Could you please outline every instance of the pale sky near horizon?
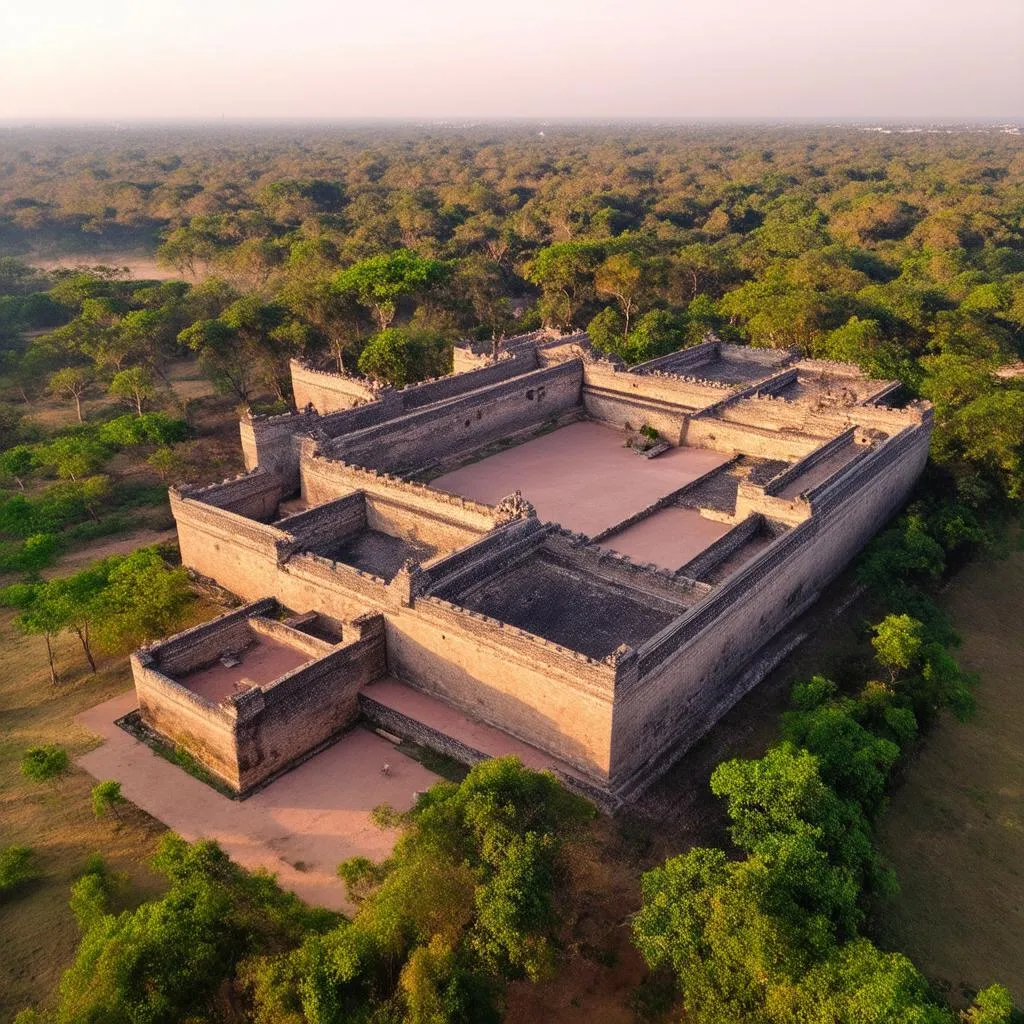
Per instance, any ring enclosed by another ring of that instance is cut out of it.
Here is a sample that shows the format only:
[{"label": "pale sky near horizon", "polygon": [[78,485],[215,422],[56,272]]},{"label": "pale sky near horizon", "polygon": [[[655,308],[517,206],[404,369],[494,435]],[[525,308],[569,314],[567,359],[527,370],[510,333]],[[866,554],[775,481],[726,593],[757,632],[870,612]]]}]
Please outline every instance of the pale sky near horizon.
[{"label": "pale sky near horizon", "polygon": [[291,0],[179,0],[161,5],[138,0],[0,0],[0,119],[290,118],[745,117],[999,118],[1024,116],[1024,0],[512,0]]}]

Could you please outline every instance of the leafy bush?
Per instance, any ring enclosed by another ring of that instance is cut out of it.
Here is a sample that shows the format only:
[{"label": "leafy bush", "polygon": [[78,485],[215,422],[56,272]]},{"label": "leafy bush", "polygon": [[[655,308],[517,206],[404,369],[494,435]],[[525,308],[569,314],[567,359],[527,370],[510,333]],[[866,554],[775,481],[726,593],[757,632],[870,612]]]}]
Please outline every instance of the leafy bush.
[{"label": "leafy bush", "polygon": [[101,424],[97,429],[98,439],[107,444],[121,448],[127,448],[149,444],[167,445],[185,440],[189,432],[187,424],[182,420],[173,418],[165,413],[159,412],[150,412],[139,416],[126,414]]},{"label": "leafy bush", "polygon": [[21,771],[24,776],[36,782],[48,781],[57,777],[68,770],[70,760],[66,750],[56,745],[45,745],[29,748],[23,756],[21,763]]},{"label": "leafy bush", "polygon": [[29,846],[13,845],[0,849],[0,897],[5,897],[29,881],[33,880],[39,876],[39,871],[33,866],[34,852]]}]

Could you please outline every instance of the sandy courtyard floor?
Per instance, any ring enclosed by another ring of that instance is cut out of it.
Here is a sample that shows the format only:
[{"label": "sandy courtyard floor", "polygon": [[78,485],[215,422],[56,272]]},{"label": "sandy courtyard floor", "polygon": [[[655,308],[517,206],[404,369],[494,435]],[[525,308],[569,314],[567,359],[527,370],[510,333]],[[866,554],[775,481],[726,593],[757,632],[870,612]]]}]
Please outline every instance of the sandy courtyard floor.
[{"label": "sandy courtyard floor", "polygon": [[[351,912],[335,870],[338,862],[358,854],[378,861],[388,855],[397,836],[393,830],[380,830],[371,822],[370,811],[384,801],[403,811],[412,805],[414,793],[428,788],[440,778],[397,751],[393,745],[366,729],[356,727],[339,741],[243,802],[231,800],[184,772],[114,725],[114,721],[136,707],[134,689],[78,715],[77,721],[105,742],[76,761],[98,780],[117,779],[125,797],[187,839],[215,838],[232,858],[248,869],[264,868],[276,874],[280,883],[311,903]],[[389,775],[380,774],[384,762],[392,767]]]},{"label": "sandy courtyard floor", "polygon": [[601,541],[601,545],[627,555],[636,562],[652,563],[676,571],[729,531],[732,525],[703,518],[697,510],[677,507],[667,507]]},{"label": "sandy courtyard floor", "polygon": [[218,703],[230,695],[251,688],[241,680],[247,680],[257,685],[267,685],[302,665],[312,660],[309,654],[286,645],[270,637],[263,636],[239,654],[240,662],[237,666],[227,667],[219,662],[177,677],[177,681],[194,693],[214,703]]},{"label": "sandy courtyard floor", "polygon": [[698,448],[674,448],[649,461],[624,446],[624,435],[615,429],[593,422],[577,422],[448,473],[432,481],[432,487],[491,505],[518,489],[534,505],[541,520],[558,522],[566,528],[593,537],[646,508],[660,498],[729,461],[730,455]]}]

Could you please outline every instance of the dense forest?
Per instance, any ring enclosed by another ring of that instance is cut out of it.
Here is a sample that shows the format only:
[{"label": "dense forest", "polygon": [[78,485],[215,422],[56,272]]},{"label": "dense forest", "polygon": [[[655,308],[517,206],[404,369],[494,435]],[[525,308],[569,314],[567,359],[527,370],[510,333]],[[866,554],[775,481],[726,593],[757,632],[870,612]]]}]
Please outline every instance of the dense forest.
[{"label": "dense forest", "polygon": [[[147,499],[112,486],[109,465],[139,451],[162,480],[185,474],[192,411],[168,389],[171,364],[193,357],[219,393],[254,411],[286,409],[292,357],[397,386],[450,371],[452,345],[460,339],[494,340],[534,328],[587,329],[594,349],[630,364],[715,336],[854,363],[936,406],[932,461],[913,504],[867,550],[855,572],[872,608],[861,675],[833,682],[818,675],[796,686],[776,744],[761,759],[725,761],[711,778],[730,820],[719,847],[697,847],[647,871],[631,933],[652,974],[670,979],[665,1005],[635,1004],[642,1020],[676,1013],[698,1022],[1002,1024],[1016,1019],[1008,990],[992,985],[962,1011],[952,1008],[906,957],[872,943],[872,911],[894,886],[872,834],[892,778],[941,711],[970,715],[973,683],[953,658],[956,636],[932,597],[950,570],[998,541],[1024,498],[1024,147],[1019,135],[990,131],[887,133],[845,128],[547,127],[269,127],[7,130],[0,148],[0,571],[24,578],[3,591],[28,633],[80,628],[63,589],[38,580],[69,532],[93,530],[108,506]],[[84,936],[53,1011],[54,1021],[472,1022],[500,1019],[509,983],[556,973],[583,898],[575,868],[592,826],[587,809],[548,780],[501,760],[432,790],[398,823],[404,835],[384,865],[347,862],[340,871],[359,909],[350,922],[303,906],[267,879],[237,870],[214,846],[167,840],[158,858],[167,894],[134,909],[116,910],[115,881],[98,862],[76,884],[71,902]],[[82,423],[47,432],[31,416],[43,392],[63,398]],[[103,391],[122,402],[124,414],[83,418],[81,398]],[[138,279],[117,268],[123,257],[155,255],[161,279]],[[122,622],[127,610],[103,597],[97,623]],[[115,568],[90,583],[104,594]],[[38,269],[57,256],[67,268]]]}]

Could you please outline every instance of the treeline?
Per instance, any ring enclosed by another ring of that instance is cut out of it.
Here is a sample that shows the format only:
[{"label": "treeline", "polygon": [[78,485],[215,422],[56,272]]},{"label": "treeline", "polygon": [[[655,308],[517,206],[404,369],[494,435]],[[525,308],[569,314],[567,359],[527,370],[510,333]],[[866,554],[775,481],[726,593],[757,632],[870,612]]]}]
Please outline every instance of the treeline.
[{"label": "treeline", "polygon": [[[389,859],[378,865],[362,860],[345,862],[339,869],[358,908],[351,920],[326,910],[307,907],[265,873],[249,874],[237,866],[211,841],[188,844],[173,834],[165,837],[153,864],[170,882],[165,895],[135,908],[115,913],[116,879],[94,860],[72,888],[71,905],[83,934],[75,960],[62,979],[53,1012],[24,1011],[18,1024],[74,1024],[85,1021],[173,1024],[187,1020],[254,1021],[263,1024],[388,1024],[392,1022],[485,1024],[500,1021],[508,981],[548,977],[553,969],[560,935],[570,913],[569,854],[594,810],[563,790],[551,775],[530,772],[511,757],[479,764],[460,784],[440,783],[421,795],[413,809],[403,816],[383,808],[376,813],[382,826],[399,826],[402,833]],[[8,853],[6,871],[15,880],[27,870],[24,853]]]},{"label": "treeline", "polygon": [[74,574],[46,581],[35,579],[0,588],[0,606],[19,610],[14,622],[22,633],[44,639],[51,684],[59,684],[52,641],[65,631],[76,635],[89,670],[97,672],[96,647],[121,655],[143,644],[176,631],[193,598],[185,568],[171,565],[156,548],[141,548],[127,555],[107,557]]},{"label": "treeline", "polygon": [[[169,360],[193,351],[220,390],[244,402],[288,403],[288,359],[297,356],[399,385],[449,369],[449,346],[460,337],[494,338],[540,325],[588,329],[596,347],[632,363],[701,340],[710,329],[725,339],[799,349],[813,356],[854,361],[876,377],[897,378],[936,404],[942,457],[981,465],[1003,490],[1021,493],[1024,392],[1019,374],[1024,323],[1024,161],[1019,138],[989,134],[879,136],[850,129],[552,129],[542,137],[522,130],[338,130],[177,132],[105,139],[93,132],[63,137],[61,151],[46,134],[25,133],[25,149],[8,157],[0,216],[11,239],[59,224],[101,239],[109,225],[161,233],[158,259],[191,282],[141,283],[110,275],[66,273],[49,280],[10,260],[0,270],[0,327],[9,395],[78,384],[51,376],[87,368],[107,387],[125,371],[158,386]],[[131,378],[117,388],[131,402]]]},{"label": "treeline", "polygon": [[885,810],[887,785],[921,733],[944,707],[963,718],[973,711],[972,679],[964,676],[950,650],[957,638],[923,587],[940,579],[948,558],[977,539],[976,524],[950,529],[956,507],[934,516],[920,503],[882,536],[862,560],[859,575],[881,607],[898,607],[870,629],[870,642],[882,674],[840,686],[821,675],[794,686],[790,709],[782,716],[781,739],[760,760],[723,762],[712,775],[711,790],[726,802],[735,854],[720,848],[696,848],[647,873],[642,880],[643,906],[633,923],[636,942],[651,968],[669,967],[676,975],[689,1019],[703,1024],[809,1022],[842,1024],[860,1021],[927,1024],[951,1024],[956,1018],[974,1024],[1018,1021],[1009,992],[997,984],[979,993],[973,1007],[957,1017],[906,957],[874,946],[865,927],[872,907],[898,885],[874,845],[874,823]]}]

